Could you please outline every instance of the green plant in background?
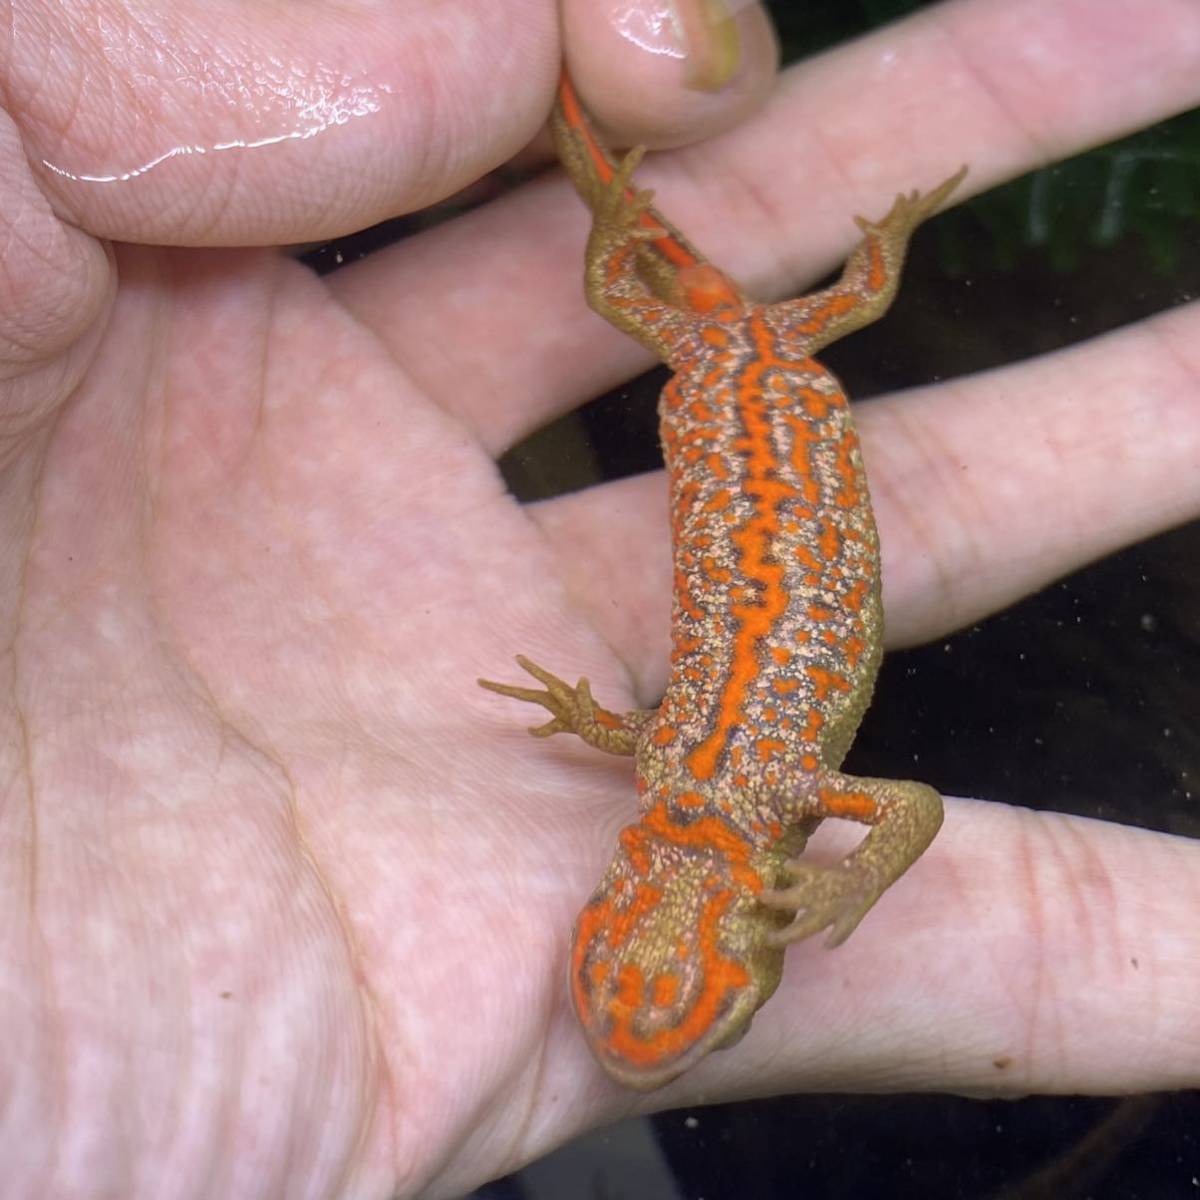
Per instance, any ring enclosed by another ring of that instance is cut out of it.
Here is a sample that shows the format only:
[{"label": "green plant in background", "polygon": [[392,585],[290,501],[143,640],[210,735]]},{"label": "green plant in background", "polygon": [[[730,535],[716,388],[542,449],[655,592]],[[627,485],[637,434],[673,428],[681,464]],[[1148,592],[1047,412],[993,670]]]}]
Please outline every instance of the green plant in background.
[{"label": "green plant in background", "polygon": [[[972,266],[1011,267],[1022,252],[1040,248],[1055,271],[1072,270],[1090,249],[1111,247],[1131,235],[1145,251],[1156,274],[1170,276],[1179,268],[1181,246],[1194,242],[1200,211],[1200,110],[1194,110],[1130,136],[1028,174],[981,195],[970,202],[971,223],[952,217],[944,223],[941,247],[952,270],[969,270]],[[979,239],[977,225],[983,225],[989,236],[984,243]],[[980,248],[987,250],[988,262],[980,263]]]}]

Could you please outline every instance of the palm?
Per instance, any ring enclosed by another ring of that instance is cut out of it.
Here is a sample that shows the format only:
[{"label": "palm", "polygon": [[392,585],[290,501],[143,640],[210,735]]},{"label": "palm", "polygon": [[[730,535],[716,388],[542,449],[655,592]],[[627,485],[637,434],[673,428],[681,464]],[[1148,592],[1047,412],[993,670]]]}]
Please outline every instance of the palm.
[{"label": "palm", "polygon": [[[62,157],[37,106],[48,95],[7,64],[26,149],[1,179],[4,213],[35,211],[38,237],[6,241],[0,328],[10,372],[0,476],[2,614],[8,634],[3,851],[7,894],[0,1027],[12,1032],[6,1162],[21,1163],[13,1194],[70,1194],[102,1146],[112,1191],[165,1195],[199,1171],[211,1195],[383,1194],[428,1183],[443,1193],[497,1172],[627,1102],[599,1079],[566,1012],[563,955],[569,925],[633,802],[627,767],[565,740],[535,746],[521,732],[531,715],[473,687],[523,650],[565,675],[590,674],[600,701],[620,707],[628,669],[650,701],[665,663],[665,528],[660,481],[643,479],[525,512],[505,494],[492,458],[523,431],[639,365],[638,353],[581,310],[576,272],[585,219],[564,188],[517,197],[322,283],[272,251],[120,249],[116,304],[108,311],[97,244],[54,221],[25,160]],[[812,1086],[996,1087],[978,1039],[1025,1046],[1020,1087],[1150,1086],[1195,1079],[1182,1045],[1193,987],[1166,935],[1153,962],[1135,927],[1121,930],[1143,959],[1140,977],[1111,976],[1076,948],[1078,921],[1115,917],[1118,876],[1154,933],[1189,927],[1195,856],[1175,844],[1090,823],[1066,826],[998,808],[954,809],[939,842],[836,957],[798,947],[782,992],[734,1054],[715,1055],[671,1091]],[[991,609],[1090,555],[1194,511],[1196,408],[1186,373],[1165,370],[1143,387],[1145,335],[1132,332],[1059,359],[868,408],[861,425],[885,547],[890,629],[902,639],[931,635]],[[830,81],[858,79],[877,50],[864,43],[822,77],[820,63],[794,77],[771,114],[694,156],[695,177],[752,179],[759,192],[736,223],[693,188],[664,193],[664,208],[717,259],[765,295],[799,272],[826,268],[852,234],[849,213],[941,175],[965,155],[924,139],[920,163],[847,142],[846,152],[891,163],[886,185],[810,214],[797,197],[846,187],[824,157],[777,153],[782,136],[856,109]],[[82,229],[113,238],[221,244],[320,236],[379,216],[405,180],[411,205],[477,174],[496,150],[471,141],[484,98],[445,143],[465,148],[433,183],[412,180],[353,124],[335,145],[362,174],[318,172],[310,217],[286,189],[321,159],[319,138],[241,162],[249,184],[224,207],[187,209],[176,228],[179,175],[151,173],[127,195],[38,179]],[[1034,960],[1057,965],[1039,994],[1065,1033],[1034,1036],[988,986]],[[1145,1010],[1154,996],[1158,1053],[1095,1058],[1098,995],[1115,1014]],[[1139,81],[1134,41],[1113,35],[1078,72],[1079,92],[1111,99],[1113,79]],[[493,140],[519,145],[544,103],[514,54]],[[1031,917],[1011,883],[1018,858],[1060,902]],[[1188,310],[1155,326],[1155,344],[1187,348],[1200,315]],[[1121,456],[1088,454],[1106,428],[1118,443],[1133,414],[1151,432]],[[1102,397],[1085,428],[1055,405],[1088,388]],[[918,102],[931,129],[947,110],[935,78]],[[1024,455],[993,458],[995,428],[1018,432]],[[980,151],[977,182],[1015,168]],[[1076,524],[1044,515],[1064,494],[1075,498]],[[467,89],[491,87],[462,63],[445,66]],[[1064,144],[1098,136],[1060,116]],[[1167,28],[1158,53],[1185,55],[1184,40]]]},{"label": "palm", "polygon": [[[571,612],[542,538],[504,490],[490,457],[296,263],[271,255],[224,262],[217,278],[203,254],[123,251],[121,276],[157,281],[119,298],[92,372],[49,440],[21,622],[27,630],[20,667],[49,681],[25,734],[27,744],[58,743],[73,711],[87,711],[86,741],[31,760],[45,838],[54,839],[59,813],[77,835],[49,854],[44,869],[56,878],[86,849],[100,857],[44,910],[40,969],[89,980],[103,953],[105,988],[77,999],[57,1033],[70,1055],[161,1041],[220,1059],[269,1072],[279,1088],[303,1087],[315,1060],[324,1074],[321,1140],[351,1137],[374,1105],[385,1122],[414,1116],[383,1084],[394,1073],[406,1096],[467,1112],[494,1088],[545,1069],[545,1041],[563,1032],[562,948],[571,917],[603,855],[582,810],[619,790],[608,763],[565,769],[562,756],[527,755],[519,720],[496,722],[473,678],[511,638],[550,627],[561,632],[564,662],[588,646],[587,625]],[[187,1064],[170,1054],[135,1069],[137,1094],[166,1102]],[[107,401],[131,378],[150,381],[134,406],[115,415]],[[109,777],[97,760],[121,770],[81,816],[73,807]]]}]

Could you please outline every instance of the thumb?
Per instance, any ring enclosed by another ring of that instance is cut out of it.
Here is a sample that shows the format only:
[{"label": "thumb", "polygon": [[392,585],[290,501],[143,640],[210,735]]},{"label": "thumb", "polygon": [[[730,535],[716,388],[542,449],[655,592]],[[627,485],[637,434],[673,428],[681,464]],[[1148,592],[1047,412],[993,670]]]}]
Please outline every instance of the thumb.
[{"label": "thumb", "polygon": [[113,299],[115,280],[105,248],[93,238],[63,222],[54,214],[27,164],[18,129],[4,112],[0,111],[0,456],[0,476],[6,476],[25,434],[41,427],[51,412],[75,387],[91,359]]},{"label": "thumb", "polygon": [[558,70],[559,51],[554,0],[440,0],[434,5],[381,5],[363,0],[318,0],[301,8],[236,0],[185,0],[135,8],[124,0],[14,0],[0,37],[0,78],[7,109],[19,127],[32,168],[61,216],[98,237],[146,243],[200,245],[274,244],[328,238],[430,203],[471,182],[527,143],[545,118]]}]

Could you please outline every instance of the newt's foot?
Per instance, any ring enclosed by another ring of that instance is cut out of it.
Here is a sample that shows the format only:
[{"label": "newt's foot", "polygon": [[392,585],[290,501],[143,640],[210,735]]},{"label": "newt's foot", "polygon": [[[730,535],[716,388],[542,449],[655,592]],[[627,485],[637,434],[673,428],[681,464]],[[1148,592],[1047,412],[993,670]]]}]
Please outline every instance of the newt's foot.
[{"label": "newt's foot", "polygon": [[864,234],[880,236],[886,239],[906,240],[916,228],[939,208],[965,177],[968,168],[964,165],[957,172],[924,196],[916,191],[905,194],[898,194],[889,212],[878,223],[859,216],[855,217],[855,222]]},{"label": "newt's foot", "polygon": [[539,737],[548,737],[560,732],[568,732],[583,736],[596,725],[596,708],[587,678],[581,678],[574,687],[521,655],[517,655],[516,660],[519,666],[545,686],[545,690],[520,687],[482,679],[478,680],[479,685],[496,693],[540,705],[552,714],[552,719],[542,725],[530,728],[529,733]]},{"label": "newt's foot", "polygon": [[596,704],[592,696],[588,680],[582,677],[574,687],[519,654],[515,661],[544,686],[545,690],[513,686],[483,679],[476,681],[484,688],[499,694],[537,704],[551,713],[551,720],[528,731],[535,736],[548,737],[560,732],[573,733],[588,744],[606,752],[619,755],[634,755],[640,734],[655,715],[655,710],[635,710],[622,714],[616,714]]},{"label": "newt's foot", "polygon": [[771,944],[781,948],[829,928],[826,946],[839,946],[851,934],[885,889],[877,883],[873,875],[847,863],[830,866],[805,863],[793,858],[783,865],[791,883],[786,887],[764,890],[757,899],[768,908],[797,914],[794,921],[768,935]]},{"label": "newt's foot", "polygon": [[624,157],[594,208],[595,222],[589,248],[589,255],[618,249],[635,242],[656,240],[668,236],[668,231],[657,223],[649,213],[655,193],[647,189],[630,191],[632,175],[644,155],[645,147],[639,146],[630,150]]}]

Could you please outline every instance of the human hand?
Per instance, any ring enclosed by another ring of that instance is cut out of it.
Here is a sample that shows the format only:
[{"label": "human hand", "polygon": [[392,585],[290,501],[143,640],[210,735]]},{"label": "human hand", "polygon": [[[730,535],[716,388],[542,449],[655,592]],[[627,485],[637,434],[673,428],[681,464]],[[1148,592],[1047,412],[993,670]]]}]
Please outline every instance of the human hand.
[{"label": "human hand", "polygon": [[[952,805],[939,841],[842,949],[793,948],[783,986],[744,1041],[652,1098],[626,1095],[598,1074],[573,1023],[563,979],[568,928],[633,808],[628,766],[569,744],[528,742],[520,712],[473,686],[522,650],[567,673],[589,675],[602,704],[654,698],[666,659],[666,520],[658,483],[633,479],[522,510],[504,492],[492,460],[525,432],[643,365],[641,352],[586,313],[578,292],[586,214],[563,182],[540,183],[320,282],[277,252],[220,248],[327,236],[446,193],[521,146],[545,111],[559,62],[549,4],[525,4],[542,35],[495,54],[513,13],[441,8],[450,59],[425,58],[374,8],[348,33],[345,5],[281,39],[275,25],[212,26],[212,41],[254,51],[172,60],[184,9],[149,33],[118,8],[80,10],[106,43],[86,45],[13,9],[5,50],[4,295],[3,611],[9,629],[1,1024],[7,1035],[0,1155],[11,1195],[178,1194],[183,1179],[201,1196],[452,1194],[522,1162],[588,1125],[637,1108],[800,1087],[1079,1090],[1195,1084],[1195,846],[1135,831],[984,805]],[[976,189],[1031,163],[1030,126],[1054,155],[1194,102],[1196,15],[1179,0],[1129,1],[1081,39],[1066,4],[966,0],[807,63],[753,124],[657,164],[663,208],[718,261],[762,295],[792,289],[832,263],[855,234],[849,217],[970,157]],[[881,526],[890,629],[908,642],[969,621],[1091,556],[1197,511],[1200,410],[1185,364],[1200,316],[1193,306],[1073,351],[868,407],[861,426]],[[117,176],[171,146],[270,140],[302,109],[333,131],[247,150],[184,155],[126,181],[92,184],[37,168]],[[395,62],[431,61],[460,104],[417,109]],[[168,107],[135,124],[122,83],[154,63]],[[1070,82],[1051,85],[1002,59],[1038,43]],[[287,43],[283,79],[250,70]],[[462,40],[490,49],[485,79]],[[158,243],[106,251],[94,236]],[[1068,401],[1082,391],[1093,399],[1086,423]],[[52,44],[58,73],[35,85]]]}]

